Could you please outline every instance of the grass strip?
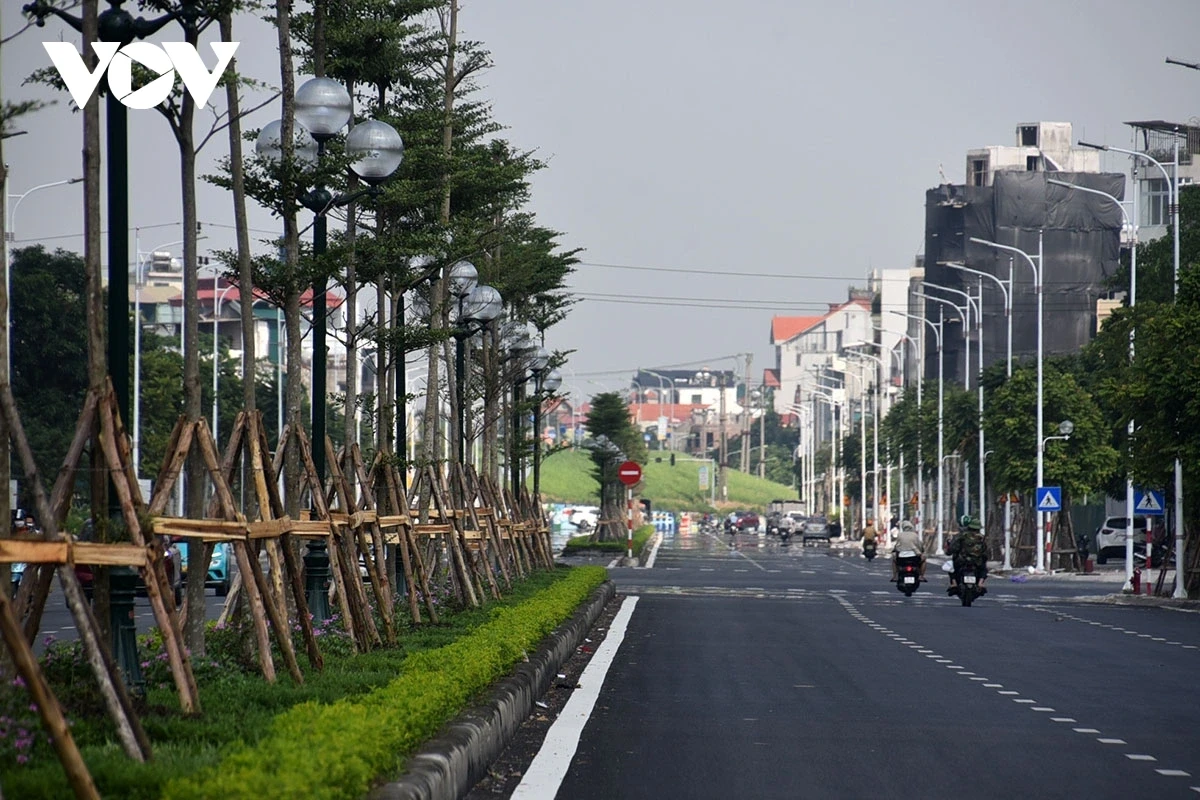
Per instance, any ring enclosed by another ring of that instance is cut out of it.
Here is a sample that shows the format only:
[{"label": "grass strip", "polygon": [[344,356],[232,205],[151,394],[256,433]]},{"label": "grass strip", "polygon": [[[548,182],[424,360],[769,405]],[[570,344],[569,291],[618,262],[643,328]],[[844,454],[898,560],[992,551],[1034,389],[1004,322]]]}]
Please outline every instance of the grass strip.
[{"label": "grass strip", "polygon": [[243,798],[256,800],[303,797],[318,800],[361,797],[378,777],[398,770],[404,758],[498,679],[502,677],[585,600],[606,577],[603,567],[583,567],[572,570],[564,579],[515,607],[493,609],[491,620],[455,642],[437,649],[411,654],[404,660],[400,675],[385,686],[361,696],[324,704],[306,701],[275,717],[268,734],[253,745],[237,744],[216,765],[197,774],[169,782],[163,796],[172,800],[197,800],[201,798]]}]

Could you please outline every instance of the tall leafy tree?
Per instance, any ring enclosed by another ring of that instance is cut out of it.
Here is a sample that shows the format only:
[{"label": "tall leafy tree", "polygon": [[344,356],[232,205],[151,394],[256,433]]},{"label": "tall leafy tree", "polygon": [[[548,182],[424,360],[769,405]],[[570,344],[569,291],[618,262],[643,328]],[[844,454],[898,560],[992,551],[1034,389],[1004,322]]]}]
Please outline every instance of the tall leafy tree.
[{"label": "tall leafy tree", "polygon": [[[623,518],[622,485],[618,482],[616,473],[621,459],[613,452],[618,449],[626,458],[644,464],[647,459],[645,444],[639,431],[630,418],[628,408],[623,398],[617,393],[602,393],[593,397],[586,421],[586,427],[594,442],[609,442],[614,448],[592,447],[592,458],[594,465],[594,474],[601,487],[601,519],[613,520]],[[594,536],[599,540],[617,539],[620,535],[620,525],[599,525]]]}]

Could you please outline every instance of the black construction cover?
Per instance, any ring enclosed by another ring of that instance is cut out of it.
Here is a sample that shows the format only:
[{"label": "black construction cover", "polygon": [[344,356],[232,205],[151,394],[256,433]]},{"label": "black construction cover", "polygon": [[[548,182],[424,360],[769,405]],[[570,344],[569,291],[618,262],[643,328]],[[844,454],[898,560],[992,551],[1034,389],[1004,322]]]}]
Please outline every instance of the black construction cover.
[{"label": "black construction cover", "polygon": [[[969,241],[976,238],[1020,248],[1037,261],[1040,240],[1044,264],[1044,354],[1075,353],[1094,336],[1096,300],[1104,295],[1103,283],[1118,267],[1122,213],[1111,201],[1093,194],[1047,183],[1048,177],[1101,191],[1122,200],[1126,176],[1118,173],[1092,173],[996,171],[992,187],[941,186],[927,191],[925,281],[976,294],[978,277],[940,265],[945,262],[959,262],[1007,281],[1011,254]],[[1037,301],[1032,268],[1021,255],[1013,255],[1014,293],[1012,335],[1014,357],[1034,358],[1037,350]],[[1007,330],[1001,290],[992,280],[984,279],[984,367],[1006,356]],[[964,361],[962,327],[946,325],[945,378],[962,382]],[[926,336],[926,376],[936,378],[936,346],[932,336]],[[971,372],[977,373],[977,344],[971,343]],[[947,298],[962,306],[962,297],[948,293]],[[937,304],[928,303],[931,320]]]}]

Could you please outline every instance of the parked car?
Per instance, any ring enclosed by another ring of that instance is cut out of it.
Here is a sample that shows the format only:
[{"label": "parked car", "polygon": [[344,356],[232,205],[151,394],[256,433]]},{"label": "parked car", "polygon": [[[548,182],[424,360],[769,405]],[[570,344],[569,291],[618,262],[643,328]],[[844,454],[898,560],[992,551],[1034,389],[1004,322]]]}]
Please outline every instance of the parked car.
[{"label": "parked car", "polygon": [[828,521],[826,517],[820,515],[809,517],[804,523],[802,535],[802,543],[806,543],[811,539],[820,539],[828,542],[832,535]]},{"label": "parked car", "polygon": [[[156,537],[164,547],[165,564],[168,581],[172,588],[176,606],[182,603],[184,589],[182,548],[177,543],[167,541],[162,537]],[[94,588],[94,577],[92,565],[76,564],[75,569],[76,577],[88,598],[92,599]],[[139,570],[135,590],[137,596],[146,596],[146,587]]]},{"label": "parked car", "polygon": [[[1129,518],[1123,517],[1108,517],[1095,534],[1096,560],[1098,564],[1105,564],[1109,556],[1124,556],[1126,532]],[[1134,516],[1133,521],[1135,551],[1144,552],[1146,517]]]},{"label": "parked car", "polygon": [[[238,568],[237,562],[232,550],[232,545],[227,542],[219,542],[214,545],[206,576],[205,587],[215,589],[216,596],[226,596],[231,588],[233,576]],[[186,584],[186,577],[188,570],[188,563],[185,548],[177,544],[176,548],[180,553],[182,582]]]},{"label": "parked car", "polygon": [[734,511],[736,519],[735,526],[738,531],[757,531],[760,524],[759,516],[752,511]]},{"label": "parked car", "polygon": [[597,506],[584,506],[576,505],[564,509],[562,513],[566,521],[573,525],[579,534],[586,534],[594,531],[598,522],[600,510]]}]

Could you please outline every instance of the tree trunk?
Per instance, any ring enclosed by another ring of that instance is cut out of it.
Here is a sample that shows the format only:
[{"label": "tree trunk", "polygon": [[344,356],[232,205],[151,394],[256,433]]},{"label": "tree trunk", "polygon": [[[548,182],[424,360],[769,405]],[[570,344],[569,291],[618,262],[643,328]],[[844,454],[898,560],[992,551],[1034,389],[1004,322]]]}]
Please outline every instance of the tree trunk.
[{"label": "tree trunk", "polygon": [[[354,252],[357,225],[356,204],[351,204],[347,207],[346,236],[347,253],[344,285],[345,293],[345,370],[344,433],[343,439],[347,458],[351,451],[351,443],[358,443],[357,409],[358,405],[358,348],[357,279]],[[349,194],[358,190],[357,178],[351,173],[347,188]],[[352,99],[354,95],[354,82],[348,82],[347,89]],[[353,477],[353,471],[347,466],[344,470],[348,477]],[[352,114],[350,122],[351,131],[354,123]],[[317,3],[315,9],[323,4]]]},{"label": "tree trunk", "polygon": [[[85,202],[84,229],[84,257],[87,300],[86,305],[86,323],[88,335],[88,386],[93,391],[100,392],[105,386],[107,374],[106,308],[103,285],[102,266],[100,101],[98,93],[93,95],[83,109],[83,166]],[[111,635],[110,625],[108,568],[96,568],[93,592],[95,613],[103,636],[108,640]],[[106,514],[108,499],[108,480],[104,469],[93,469],[91,473],[91,490],[93,523],[97,532],[107,532],[107,526],[98,523]],[[98,0],[84,0],[82,10],[84,50],[89,69],[95,69],[97,62],[90,43],[98,41]],[[102,460],[98,439],[99,427],[95,424],[92,452],[92,465],[97,467]]]},{"label": "tree trunk", "polygon": [[[257,369],[255,325],[253,306],[253,276],[249,232],[247,219],[240,117],[240,100],[237,80],[233,77],[225,84],[229,118],[230,165],[235,222],[239,289],[239,301],[241,313],[243,364],[243,408],[249,415],[257,409],[256,388],[256,375]],[[232,16],[227,12],[220,17],[220,36],[223,41],[232,41]],[[237,62],[232,60],[229,68],[231,76],[237,76]],[[248,483],[244,475],[243,487]],[[248,501],[254,493],[247,493]]]},{"label": "tree trunk", "polygon": [[[443,21],[447,44],[444,78],[442,149],[444,162],[441,215],[441,222],[448,230],[451,214],[453,137],[454,133],[453,117],[455,86],[455,60],[457,41],[458,0],[449,0],[448,17]],[[423,454],[428,461],[441,461],[441,440],[437,434],[439,385],[438,374],[438,347],[434,346],[429,347],[427,385],[423,427]],[[436,310],[445,306],[446,290],[443,280],[435,279],[431,287],[431,312],[430,326],[433,331],[442,329],[442,320]]]},{"label": "tree trunk", "polygon": [[[286,420],[293,426],[301,426],[301,417],[303,385],[300,379],[302,372],[300,318],[300,293],[296,283],[299,255],[299,239],[296,209],[291,203],[285,203],[283,217],[284,233],[283,246],[285,263],[284,267],[288,288],[284,303],[285,324],[287,332],[287,357],[288,371],[286,393]],[[290,0],[275,0],[275,16],[281,75],[281,142],[284,163],[289,164],[294,161],[294,98],[295,92],[290,35]],[[299,450],[288,446],[284,465],[286,506],[287,513],[294,518],[298,518],[301,502],[299,486],[301,466]],[[285,195],[295,195],[295,187],[286,186]]]}]

